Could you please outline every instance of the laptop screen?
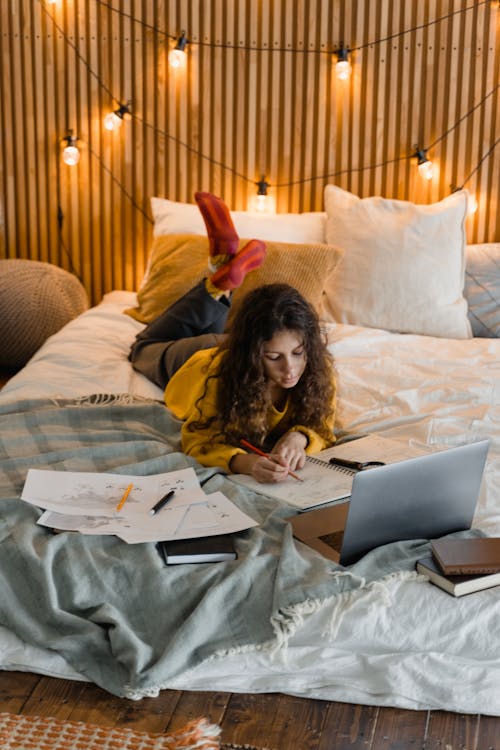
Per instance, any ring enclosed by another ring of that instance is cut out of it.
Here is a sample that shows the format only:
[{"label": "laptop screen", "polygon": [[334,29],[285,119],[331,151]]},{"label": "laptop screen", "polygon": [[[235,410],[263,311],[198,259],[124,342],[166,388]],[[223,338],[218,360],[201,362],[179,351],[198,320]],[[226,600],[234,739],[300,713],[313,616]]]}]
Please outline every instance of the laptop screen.
[{"label": "laptop screen", "polygon": [[453,532],[471,528],[489,445],[488,439],[478,442],[441,451],[357,473],[354,478],[350,503],[342,543],[340,562],[345,565],[354,562],[371,549],[392,542],[410,539],[433,539]]}]

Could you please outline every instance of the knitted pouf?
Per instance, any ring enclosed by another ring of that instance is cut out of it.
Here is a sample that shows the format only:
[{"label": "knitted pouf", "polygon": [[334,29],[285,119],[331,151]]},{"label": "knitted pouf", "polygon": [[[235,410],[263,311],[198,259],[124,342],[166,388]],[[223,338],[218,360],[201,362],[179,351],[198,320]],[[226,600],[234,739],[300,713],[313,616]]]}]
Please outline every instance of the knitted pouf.
[{"label": "knitted pouf", "polygon": [[76,276],[52,264],[36,261],[16,259],[0,260],[0,367],[7,369],[19,369],[29,360],[49,336],[61,329],[65,324],[88,308],[88,298],[84,288]]}]

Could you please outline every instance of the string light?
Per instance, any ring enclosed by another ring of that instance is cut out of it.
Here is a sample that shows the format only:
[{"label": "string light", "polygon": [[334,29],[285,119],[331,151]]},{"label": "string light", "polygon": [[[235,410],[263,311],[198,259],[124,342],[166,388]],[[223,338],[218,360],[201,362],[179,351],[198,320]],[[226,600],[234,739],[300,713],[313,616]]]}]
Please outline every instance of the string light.
[{"label": "string light", "polygon": [[[469,11],[476,10],[497,0],[472,0],[471,4],[452,11],[444,15],[377,39],[370,40],[351,48],[351,52],[357,51],[390,41],[409,34],[426,29],[452,18],[457,15],[463,15]],[[330,55],[331,51],[314,47],[295,47],[289,46],[283,47],[278,45],[272,46],[246,45],[239,42],[235,43],[227,42],[215,42],[203,40],[193,40],[189,43],[210,48],[222,48],[271,53],[290,52],[302,54],[316,54],[320,53]],[[104,0],[95,0],[96,3],[144,28],[172,39],[176,38],[168,32],[110,4]]]},{"label": "string light", "polygon": [[131,120],[131,111],[129,105],[125,105],[121,104],[119,108],[108,114],[106,116],[104,119],[104,126],[107,130],[112,131],[118,128],[120,128],[124,120]]},{"label": "string light", "polygon": [[258,189],[256,195],[254,195],[250,202],[249,210],[261,213],[265,213],[267,214],[276,212],[276,203],[274,197],[268,194],[268,189],[271,185],[266,181],[265,176],[262,176],[260,180],[255,183]]},{"label": "string light", "polygon": [[178,68],[185,64],[186,58],[186,54],[185,49],[188,43],[188,39],[186,37],[183,31],[181,35],[178,39],[176,44],[174,48],[170,50],[169,55],[169,62],[170,66],[174,68]]},{"label": "string light", "polygon": [[[228,165],[205,154],[179,138],[149,123],[137,115],[133,115],[136,120],[159,135],[171,140],[188,151],[199,156],[220,168],[230,171],[234,176],[251,183],[250,178]],[[289,187],[319,180],[324,180],[351,174],[357,171],[364,171],[373,169],[417,156],[417,154],[403,155],[376,163],[357,168],[343,169],[330,173],[313,176],[275,185],[276,188]],[[96,79],[99,85],[112,99],[116,98],[99,76],[92,69],[73,41],[69,39],[64,29],[60,26],[52,15],[48,14],[54,26],[86,67],[91,75]],[[479,108],[484,106],[486,100],[493,96],[500,87],[500,83],[498,83],[454,124],[445,132],[438,137],[426,150],[433,148]],[[491,154],[500,142],[500,137],[491,147],[464,182],[468,182],[484,160]],[[462,13],[475,6],[468,7],[416,27],[416,30],[453,16],[458,12]],[[142,25],[152,29],[156,32],[166,34],[161,30],[120,11],[121,15],[132,18]],[[95,0],[112,11],[119,12],[102,0]],[[351,48],[351,51],[362,49],[365,45]],[[206,46],[229,46],[231,45],[210,44]],[[305,51],[286,48],[286,52],[295,51]],[[491,0],[482,0],[479,5],[485,4]],[[409,33],[413,29],[406,29],[403,33]],[[47,12],[46,8],[42,3],[42,9]],[[372,42],[386,41],[383,39]],[[277,47],[274,51],[281,51]]]},{"label": "string light", "polygon": [[336,75],[338,80],[343,81],[347,80],[350,76],[351,72],[351,64],[349,60],[349,49],[344,47],[337,49],[334,53],[337,57],[337,60],[335,66]]},{"label": "string light", "polygon": [[[500,86],[499,83],[489,92],[444,133],[437,138],[427,149],[420,149],[416,147],[416,153],[405,156],[404,155],[384,161],[383,165],[410,158],[417,158],[419,173],[423,173],[426,179],[431,179],[435,174],[435,167],[427,157],[426,152],[446,138],[448,134],[471,115],[475,111],[482,106],[489,97],[493,96]],[[159,134],[174,141],[179,145],[198,155],[223,169],[228,170],[241,179],[250,182],[250,178],[238,172],[233,168],[204,154],[178,138],[169,134],[150,124],[135,115],[136,119]],[[378,168],[381,164],[370,164],[358,168],[344,169],[330,174],[318,175],[300,179],[290,182],[275,184],[274,188],[289,187],[296,184],[300,185],[319,179],[323,180],[354,172]],[[254,200],[254,207],[256,211],[272,212],[273,197],[267,194],[268,184],[264,177],[256,184],[259,188]],[[67,36],[51,14],[51,18],[54,25],[60,32],[68,45],[74,49],[78,57],[85,64],[91,75],[95,77],[102,89],[112,98],[115,98],[103,81],[91,68],[76,46]],[[77,138],[69,134],[62,140],[68,143],[63,153],[63,158],[66,163],[72,165],[79,163],[80,153],[76,145]],[[180,52],[181,60],[185,60],[185,48],[188,42],[183,31],[182,36],[178,38],[176,46],[171,52]],[[464,182],[468,182],[473,175],[479,168],[481,164],[493,151],[500,142],[500,138],[498,138]],[[348,58],[350,50],[346,48],[341,48],[335,52],[339,62],[346,62],[351,68]],[[90,152],[101,162],[102,167],[106,168],[99,156],[93,152],[88,144]],[[111,10],[116,10],[100,0],[96,0]],[[112,175],[116,183],[124,190],[120,182]],[[435,23],[448,17],[446,16],[431,22]],[[131,118],[132,114],[128,110],[128,115],[125,119]],[[413,30],[408,29],[394,37]],[[57,2],[57,0],[45,0],[49,2]],[[160,29],[154,29],[160,33],[164,33]],[[363,45],[352,50],[362,49]],[[109,114],[116,115],[118,110]],[[471,5],[461,11],[470,9]],[[284,51],[301,51],[288,49]],[[213,44],[207,46],[223,46]],[[448,16],[455,15],[455,11]],[[119,118],[121,123],[124,118]],[[477,201],[473,200],[477,206]],[[140,210],[140,206],[135,206]]]},{"label": "string light", "polygon": [[77,146],[77,137],[73,135],[73,131],[71,129],[66,136],[62,139],[62,143],[67,143],[62,153],[63,160],[67,165],[72,166],[76,165],[79,161],[80,157],[80,152]]},{"label": "string light", "polygon": [[427,157],[427,149],[419,149],[417,145],[416,151],[413,155],[417,160],[418,169],[419,173],[423,178],[427,180],[431,180],[434,176],[434,172],[433,163]]}]

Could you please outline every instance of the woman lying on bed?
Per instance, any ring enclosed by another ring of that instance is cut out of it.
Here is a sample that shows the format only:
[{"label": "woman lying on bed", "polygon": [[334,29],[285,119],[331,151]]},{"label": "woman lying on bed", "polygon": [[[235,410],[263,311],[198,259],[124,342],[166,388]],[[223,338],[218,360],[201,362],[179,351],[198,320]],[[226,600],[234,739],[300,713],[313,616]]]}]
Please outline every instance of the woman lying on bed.
[{"label": "woman lying on bed", "polygon": [[[314,308],[293,288],[285,284],[271,284],[256,289],[245,297],[235,317],[229,334],[223,333],[230,305],[231,292],[241,284],[246,273],[261,265],[265,257],[265,245],[253,239],[238,252],[238,237],[227,208],[220,199],[208,193],[196,193],[195,197],[207,227],[210,252],[208,277],[166,310],[137,336],[129,354],[133,367],[165,390],[165,402],[176,417],[182,420],[182,450],[206,466],[218,466],[230,472],[249,474],[262,483],[283,481],[289,472],[303,466],[306,453],[315,453],[332,444],[335,390],[331,362]],[[269,452],[269,457],[248,453],[240,446],[242,438]]]}]

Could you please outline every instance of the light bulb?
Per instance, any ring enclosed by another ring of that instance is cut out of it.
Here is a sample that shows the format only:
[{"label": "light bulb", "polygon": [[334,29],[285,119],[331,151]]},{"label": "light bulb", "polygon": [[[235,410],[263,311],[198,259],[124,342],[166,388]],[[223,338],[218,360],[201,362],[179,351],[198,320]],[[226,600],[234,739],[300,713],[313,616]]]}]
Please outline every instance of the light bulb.
[{"label": "light bulb", "polygon": [[76,146],[70,145],[64,148],[62,156],[63,160],[66,164],[71,166],[75,165],[79,162],[80,156],[80,151]]},{"label": "light bulb", "polygon": [[256,195],[255,209],[256,211],[264,213],[268,212],[269,208],[268,209],[269,203],[269,195]]},{"label": "light bulb", "polygon": [[425,179],[430,181],[433,177],[433,164],[429,159],[418,164],[418,168],[419,174]]},{"label": "light bulb", "polygon": [[269,214],[276,213],[276,202],[274,197],[267,192],[269,185],[266,181],[264,175],[260,181],[256,183],[258,189],[257,193],[251,197],[249,204],[249,210],[255,212]]},{"label": "light bulb", "polygon": [[186,56],[185,49],[188,41],[183,31],[174,48],[170,50],[168,58],[170,66],[174,68],[178,68],[182,66],[186,63]]},{"label": "light bulb", "polygon": [[477,212],[478,208],[478,202],[476,196],[474,196],[469,193],[467,197],[467,214],[468,216],[472,215]]},{"label": "light bulb", "polygon": [[420,176],[427,180],[431,180],[434,175],[434,169],[433,164],[427,157],[427,149],[422,149],[416,146],[416,151],[413,155],[417,160],[418,169]]},{"label": "light bulb", "polygon": [[351,71],[351,64],[349,60],[349,49],[342,47],[335,52],[337,59],[335,66],[335,70],[337,79],[342,81],[346,80],[350,77]]},{"label": "light bulb", "polygon": [[107,130],[112,131],[116,129],[121,127],[123,120],[131,120],[131,116],[130,105],[120,104],[119,108],[106,115],[104,119],[104,126]]},{"label": "light bulb", "polygon": [[351,71],[351,65],[349,61],[345,60],[340,60],[342,61],[337,61],[336,66],[336,75],[339,80],[346,80],[349,78]]},{"label": "light bulb", "polygon": [[175,48],[169,52],[169,63],[171,67],[175,68],[179,68],[184,64],[185,60],[185,52],[184,52]]},{"label": "light bulb", "polygon": [[107,130],[112,131],[120,127],[121,127],[123,119],[116,112],[108,113],[104,119],[104,126]]},{"label": "light bulb", "polygon": [[248,209],[250,212],[254,212],[262,214],[276,214],[276,205],[274,197],[269,195],[255,195],[250,198]]}]

